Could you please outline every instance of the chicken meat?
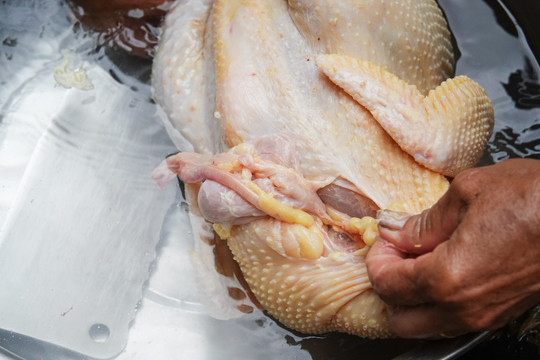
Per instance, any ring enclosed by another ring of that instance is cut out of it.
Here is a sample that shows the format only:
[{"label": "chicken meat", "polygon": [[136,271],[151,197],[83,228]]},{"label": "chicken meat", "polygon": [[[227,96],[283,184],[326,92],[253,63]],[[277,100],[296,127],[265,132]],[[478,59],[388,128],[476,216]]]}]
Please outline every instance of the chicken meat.
[{"label": "chicken meat", "polygon": [[[454,76],[454,52],[449,28],[435,0],[179,0],[167,16],[153,68],[154,97],[166,116],[167,131],[182,152],[167,159],[167,167],[185,183],[195,236],[208,240],[214,231],[228,245],[256,299],[267,312],[288,327],[306,333],[340,331],[367,337],[392,337],[384,304],[373,291],[366,272],[365,256],[376,237],[376,212],[388,208],[416,214],[434,204],[448,188],[448,178],[478,163],[493,129],[493,110],[483,88],[466,76]],[[212,275],[201,269],[209,296],[218,297],[232,285],[206,279]],[[212,300],[217,316],[228,317],[227,301]]]}]

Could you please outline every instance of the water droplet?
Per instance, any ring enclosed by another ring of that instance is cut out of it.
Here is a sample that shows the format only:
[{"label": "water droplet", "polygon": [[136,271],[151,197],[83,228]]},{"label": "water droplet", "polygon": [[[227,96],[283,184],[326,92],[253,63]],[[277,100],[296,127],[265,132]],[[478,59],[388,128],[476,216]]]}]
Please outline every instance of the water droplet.
[{"label": "water droplet", "polygon": [[108,340],[108,339],[110,335],[110,331],[108,327],[106,325],[102,324],[95,324],[90,327],[89,331],[89,335],[91,339],[98,343],[102,343]]}]

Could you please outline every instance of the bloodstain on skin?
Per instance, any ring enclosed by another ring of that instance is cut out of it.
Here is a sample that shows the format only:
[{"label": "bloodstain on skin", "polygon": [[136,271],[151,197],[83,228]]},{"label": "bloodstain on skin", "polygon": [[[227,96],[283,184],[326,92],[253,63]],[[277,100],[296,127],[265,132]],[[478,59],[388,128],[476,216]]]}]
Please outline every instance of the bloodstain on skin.
[{"label": "bloodstain on skin", "polygon": [[65,316],[70,312],[73,310],[73,306],[71,306],[68,310],[60,314],[60,316],[64,317]]}]

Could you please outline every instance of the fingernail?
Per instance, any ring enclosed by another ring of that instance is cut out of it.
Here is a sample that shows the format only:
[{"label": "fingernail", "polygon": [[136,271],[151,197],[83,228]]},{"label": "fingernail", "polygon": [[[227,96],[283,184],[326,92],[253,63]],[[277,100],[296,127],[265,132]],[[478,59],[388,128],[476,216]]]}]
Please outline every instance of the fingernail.
[{"label": "fingernail", "polygon": [[392,230],[400,230],[404,227],[406,222],[412,214],[408,213],[384,209],[378,211],[377,216],[377,221],[379,226]]}]

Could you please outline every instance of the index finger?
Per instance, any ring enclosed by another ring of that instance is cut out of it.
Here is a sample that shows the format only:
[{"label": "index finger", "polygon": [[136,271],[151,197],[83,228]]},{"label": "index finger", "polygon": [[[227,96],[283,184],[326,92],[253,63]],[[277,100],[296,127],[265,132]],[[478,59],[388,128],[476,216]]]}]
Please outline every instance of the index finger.
[{"label": "index finger", "polygon": [[417,263],[423,258],[431,256],[431,252],[418,258],[412,258],[400,251],[392,244],[380,238],[372,247],[366,257],[366,263],[370,280],[375,291],[387,304],[396,306],[400,305],[405,306],[412,306],[426,303],[429,300],[423,287],[419,281]]}]

